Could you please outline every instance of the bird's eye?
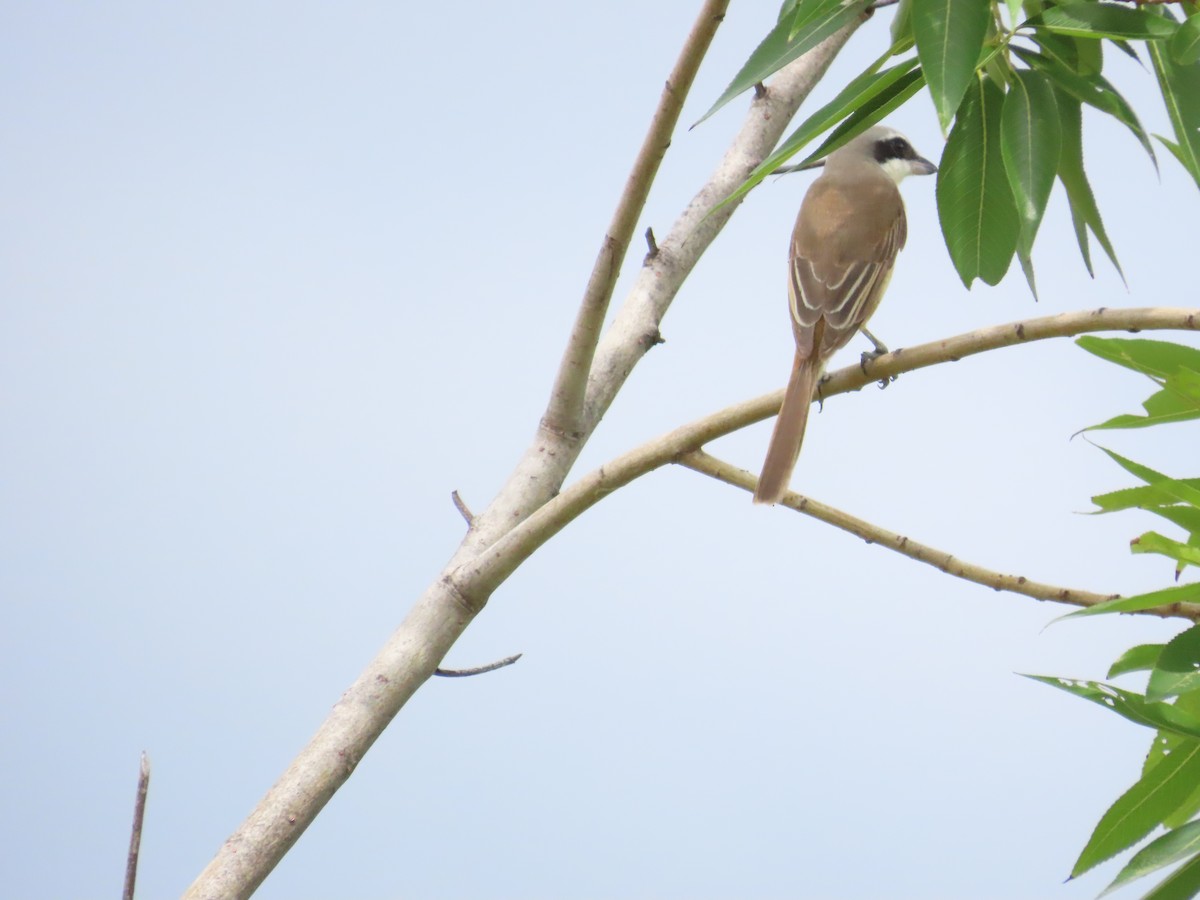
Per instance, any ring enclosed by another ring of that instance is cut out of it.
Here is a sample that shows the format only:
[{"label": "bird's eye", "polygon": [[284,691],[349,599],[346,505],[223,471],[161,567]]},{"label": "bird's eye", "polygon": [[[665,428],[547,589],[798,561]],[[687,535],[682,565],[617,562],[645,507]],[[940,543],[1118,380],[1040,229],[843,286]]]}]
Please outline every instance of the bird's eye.
[{"label": "bird's eye", "polygon": [[898,160],[914,159],[916,155],[910,144],[903,137],[895,137],[881,141],[876,144],[875,153],[876,160],[881,164],[890,160]]}]

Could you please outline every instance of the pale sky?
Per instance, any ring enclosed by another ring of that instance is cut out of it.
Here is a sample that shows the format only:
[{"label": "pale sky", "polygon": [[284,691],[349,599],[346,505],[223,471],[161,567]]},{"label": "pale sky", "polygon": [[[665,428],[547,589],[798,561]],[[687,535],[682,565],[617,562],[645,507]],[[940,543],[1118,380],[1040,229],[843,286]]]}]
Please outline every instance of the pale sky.
[{"label": "pale sky", "polygon": [[[140,751],[154,764],[138,889],[144,899],[179,895],[287,765],[453,551],[464,531],[449,492],[482,509],[530,440],[595,253],[661,87],[699,2],[605,4],[9,3],[0,7],[0,590],[7,616],[0,638],[4,717],[0,884],[25,900],[119,895]],[[1126,617],[1044,626],[1064,610],[964,583],[687,471],[667,468],[606,499],[546,546],[500,589],[446,661],[464,667],[523,651],[519,664],[483,678],[427,683],[256,896],[267,898],[1092,898],[1118,867],[1061,885],[1097,818],[1136,779],[1151,733],[1014,673],[1100,677],[1125,647],[1173,636],[1183,624]],[[1162,524],[1144,516],[1083,517],[1092,496],[1130,481],[1076,430],[1137,407],[1152,386],[1060,340],[996,352],[832,400],[811,421],[794,488],[981,565],[1075,588],[1132,593],[1170,584],[1170,563],[1128,554],[1128,539]],[[1062,192],[1056,188],[1035,252],[1042,301],[1035,305],[1016,266],[999,289],[961,287],[937,230],[933,178],[905,182],[911,237],[872,330],[895,348],[1023,318],[1102,306],[1198,305],[1189,243],[1200,194],[1164,149],[1161,181],[1129,132],[1094,115],[1085,119],[1088,168],[1129,282],[1128,292],[1097,246],[1094,282],[1080,262]],[[580,461],[578,475],[682,422],[784,385],[791,359],[784,272],[788,232],[810,175],[768,181],[751,195],[684,287],[662,327],[667,340],[641,363]],[[664,232],[717,162],[746,110],[744,98],[674,142],[639,228]],[[774,3],[734,3],[683,116],[695,122],[773,23]],[[1095,440],[1176,476],[1196,476],[1193,424]],[[889,14],[856,35],[807,109],[815,109],[885,47]],[[1107,71],[1155,132],[1169,132],[1151,74],[1110,53]],[[943,140],[926,96],[888,119],[936,162]],[[764,422],[709,449],[756,472],[771,428]],[[635,244],[614,302],[620,304],[645,249]]]}]

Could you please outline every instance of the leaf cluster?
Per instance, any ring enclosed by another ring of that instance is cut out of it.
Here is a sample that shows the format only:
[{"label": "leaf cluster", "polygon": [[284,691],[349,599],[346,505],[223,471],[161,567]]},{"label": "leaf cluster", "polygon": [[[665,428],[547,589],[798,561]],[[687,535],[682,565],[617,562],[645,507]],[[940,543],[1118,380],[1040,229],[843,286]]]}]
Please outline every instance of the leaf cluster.
[{"label": "leaf cluster", "polygon": [[[808,117],[726,202],[740,197],[823,134],[826,138],[793,169],[811,165],[881,120],[927,86],[946,139],[936,190],[939,216],[949,254],[963,283],[969,287],[977,279],[994,286],[1005,276],[1015,256],[1036,296],[1032,249],[1055,180],[1064,186],[1082,259],[1092,275],[1090,237],[1094,237],[1120,274],[1121,270],[1084,168],[1082,110],[1085,104],[1116,119],[1129,130],[1157,166],[1153,143],[1130,105],[1102,72],[1107,47],[1141,60],[1138,45],[1150,59],[1173,129],[1174,139],[1156,135],[1200,186],[1200,14],[1194,0],[1183,0],[1184,21],[1162,4],[1132,6],[1093,0],[900,0],[892,27],[892,45],[826,105]],[[872,8],[868,0],[786,0],[775,25],[704,118]]]},{"label": "leaf cluster", "polygon": [[[1166,831],[1137,851],[1103,894],[1148,874],[1179,863],[1167,878],[1146,894],[1144,898],[1185,898],[1200,895],[1200,624],[1196,624],[1164,644],[1137,645],[1125,653],[1108,669],[1109,680],[1134,672],[1148,672],[1145,692],[1137,693],[1107,683],[1038,676],[1031,677],[1098,704],[1131,721],[1156,730],[1139,778],[1103,815],[1071,871],[1072,878],[1140,842],[1161,827]],[[1144,339],[1109,339],[1086,336],[1077,343],[1099,357],[1144,375],[1156,385],[1156,391],[1142,404],[1146,415],[1121,415],[1092,427],[1089,431],[1136,428],[1200,419],[1200,351],[1176,344]],[[1132,552],[1160,554],[1175,562],[1175,580],[1187,567],[1200,565],[1200,478],[1175,479],[1107,450],[1103,451],[1140,482],[1133,487],[1092,497],[1098,514],[1141,508],[1184,530],[1187,539],[1178,541],[1150,531],[1132,540]],[[1114,599],[1066,617],[1132,611],[1200,599],[1200,584],[1189,582],[1134,597]]]}]

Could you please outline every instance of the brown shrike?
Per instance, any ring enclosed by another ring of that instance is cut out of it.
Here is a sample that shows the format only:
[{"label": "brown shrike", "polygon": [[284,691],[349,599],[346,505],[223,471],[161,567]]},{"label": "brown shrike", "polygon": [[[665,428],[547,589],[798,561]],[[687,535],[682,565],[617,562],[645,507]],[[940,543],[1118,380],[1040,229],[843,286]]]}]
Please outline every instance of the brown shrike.
[{"label": "brown shrike", "polygon": [[788,273],[790,309],[796,350],[790,378],[754,496],[754,503],[777,503],[787,490],[802,443],[815,389],[829,358],[850,341],[874,313],[890,279],[897,254],[906,242],[907,226],[903,202],[897,186],[906,175],[936,173],[935,165],[916,154],[907,139],[890,128],[876,125],[827,157],[822,175],[810,187],[804,199],[791,238]]}]

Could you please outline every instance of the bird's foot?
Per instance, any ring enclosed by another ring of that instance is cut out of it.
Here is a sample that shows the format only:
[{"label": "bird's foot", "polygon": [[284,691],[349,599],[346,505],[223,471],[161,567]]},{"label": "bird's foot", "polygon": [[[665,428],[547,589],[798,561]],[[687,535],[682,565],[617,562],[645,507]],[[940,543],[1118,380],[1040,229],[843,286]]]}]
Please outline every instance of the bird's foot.
[{"label": "bird's foot", "polygon": [[818,413],[823,412],[823,406],[824,396],[823,398],[824,387],[831,377],[829,374],[823,374],[818,381],[815,390],[815,394],[818,404]]},{"label": "bird's foot", "polygon": [[[870,363],[882,356],[890,352],[887,347],[865,328],[860,328],[862,333],[873,344],[874,350],[861,353],[860,367],[864,375],[869,374],[867,368]],[[878,384],[881,389],[885,388],[892,382],[896,380],[896,376],[888,376],[878,380]]]}]

